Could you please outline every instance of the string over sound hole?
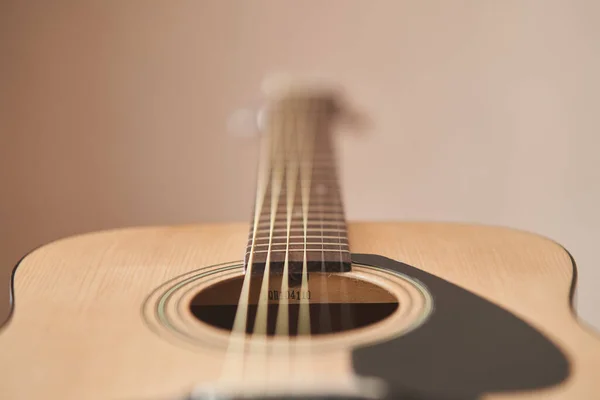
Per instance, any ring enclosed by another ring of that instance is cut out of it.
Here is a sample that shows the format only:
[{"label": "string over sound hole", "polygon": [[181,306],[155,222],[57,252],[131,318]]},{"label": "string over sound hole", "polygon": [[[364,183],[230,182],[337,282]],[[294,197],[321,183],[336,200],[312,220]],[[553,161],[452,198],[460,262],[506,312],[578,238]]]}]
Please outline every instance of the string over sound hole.
[{"label": "string over sound hole", "polygon": [[[267,293],[261,294],[262,276],[252,277],[250,285],[250,299],[247,309],[246,333],[253,334],[261,295],[268,296],[263,301],[267,308],[267,323],[266,334],[271,336],[276,334],[280,307],[287,307],[288,335],[293,336],[306,334],[315,335],[331,334],[361,328],[383,320],[393,314],[399,306],[398,300],[385,289],[368,282],[349,277],[344,274],[334,275],[311,272],[307,287],[290,286],[286,292],[281,290],[281,275],[273,275],[269,277],[269,288]],[[190,310],[197,319],[220,329],[232,331],[243,281],[243,276],[218,283],[203,290],[194,297],[190,305]],[[310,331],[304,332],[298,328],[302,303],[308,303],[310,323]]]}]

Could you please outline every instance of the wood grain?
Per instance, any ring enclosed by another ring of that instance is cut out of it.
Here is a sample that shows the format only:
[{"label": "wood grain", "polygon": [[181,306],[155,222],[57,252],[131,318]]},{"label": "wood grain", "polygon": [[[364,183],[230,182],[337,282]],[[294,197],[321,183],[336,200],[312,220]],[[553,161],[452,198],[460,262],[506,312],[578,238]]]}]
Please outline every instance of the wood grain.
[{"label": "wood grain", "polygon": [[[0,394],[6,399],[134,399],[153,398],[187,392],[194,384],[214,382],[225,360],[222,351],[192,349],[164,339],[150,330],[144,323],[140,310],[144,301],[153,290],[168,280],[204,266],[240,260],[247,240],[248,224],[215,225],[141,228],[94,233],[58,241],[41,248],[26,257],[17,269],[14,281],[15,309],[11,320],[0,332]],[[511,311],[544,333],[568,355],[573,367],[571,377],[561,386],[539,392],[488,397],[518,399],[596,399],[600,389],[600,339],[577,322],[569,303],[573,269],[569,253],[552,241],[529,233],[502,228],[452,224],[416,223],[350,223],[348,233],[354,252],[378,254],[405,262],[463,287]],[[348,351],[337,351],[330,353],[308,353],[298,358],[300,367],[291,375],[273,374],[268,379],[292,377],[312,380],[314,388],[329,385],[349,388],[353,381]],[[282,371],[280,359],[272,359],[268,371]]]}]

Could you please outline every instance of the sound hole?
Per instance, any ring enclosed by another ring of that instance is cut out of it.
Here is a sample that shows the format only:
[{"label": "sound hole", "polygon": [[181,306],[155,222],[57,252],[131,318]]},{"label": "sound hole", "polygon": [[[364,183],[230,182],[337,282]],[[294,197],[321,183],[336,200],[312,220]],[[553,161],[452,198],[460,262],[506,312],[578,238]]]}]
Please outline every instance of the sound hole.
[{"label": "sound hole", "polygon": [[[379,322],[393,314],[400,307],[396,297],[384,289],[369,282],[339,274],[310,273],[307,288],[301,288],[297,281],[291,280],[289,289],[285,294],[281,290],[281,276],[270,276],[268,293],[263,293],[263,306],[267,308],[267,335],[274,335],[279,307],[288,302],[289,336],[297,336],[300,304],[305,301],[309,307],[311,335],[323,335],[358,329]],[[190,309],[194,316],[201,321],[217,328],[230,331],[232,329],[244,277],[238,277],[217,283],[199,292],[191,301]],[[246,333],[252,333],[256,314],[258,309],[262,277],[256,276],[251,279]]]}]

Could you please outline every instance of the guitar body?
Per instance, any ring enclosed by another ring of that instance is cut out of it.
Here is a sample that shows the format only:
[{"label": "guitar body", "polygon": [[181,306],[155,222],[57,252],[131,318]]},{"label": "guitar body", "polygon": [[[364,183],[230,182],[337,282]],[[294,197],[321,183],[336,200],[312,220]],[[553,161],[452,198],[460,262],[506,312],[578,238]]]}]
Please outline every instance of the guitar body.
[{"label": "guitar body", "polygon": [[[375,284],[387,285],[383,273],[413,282],[428,290],[429,312],[403,332],[391,332],[405,317],[393,315],[384,321],[350,331],[325,335],[305,345],[306,351],[279,355],[272,352],[255,352],[252,373],[242,384],[257,387],[289,383],[319,392],[321,388],[350,393],[358,377],[373,377],[393,387],[397,398],[424,399],[597,399],[600,395],[600,340],[578,323],[570,305],[577,271],[569,254],[560,245],[539,236],[506,228],[434,223],[348,223],[348,233],[356,275]],[[13,278],[13,310],[10,320],[0,329],[0,392],[3,399],[180,399],[196,386],[211,386],[220,380],[228,354],[221,331],[193,319],[188,307],[195,290],[243,273],[240,251],[248,241],[248,224],[211,225],[127,229],[88,234],[56,241],[30,253],[16,267]],[[415,296],[399,301],[401,310]],[[199,276],[207,271],[216,271],[210,279]],[[168,303],[168,296],[177,296],[177,302]]]}]

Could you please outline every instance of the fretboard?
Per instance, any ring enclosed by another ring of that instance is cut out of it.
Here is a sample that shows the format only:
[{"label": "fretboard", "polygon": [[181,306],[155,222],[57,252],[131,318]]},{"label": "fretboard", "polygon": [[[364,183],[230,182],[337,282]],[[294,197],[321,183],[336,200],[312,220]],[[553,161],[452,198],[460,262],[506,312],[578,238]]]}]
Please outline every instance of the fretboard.
[{"label": "fretboard", "polygon": [[330,100],[319,98],[286,98],[275,104],[270,111],[265,130],[254,213],[249,233],[245,257],[246,269],[251,264],[253,273],[262,273],[267,263],[271,272],[281,272],[287,259],[290,274],[300,273],[305,265],[308,271],[344,272],[350,270],[350,252],[344,210],[339,186],[333,146],[330,130],[334,111]]}]

